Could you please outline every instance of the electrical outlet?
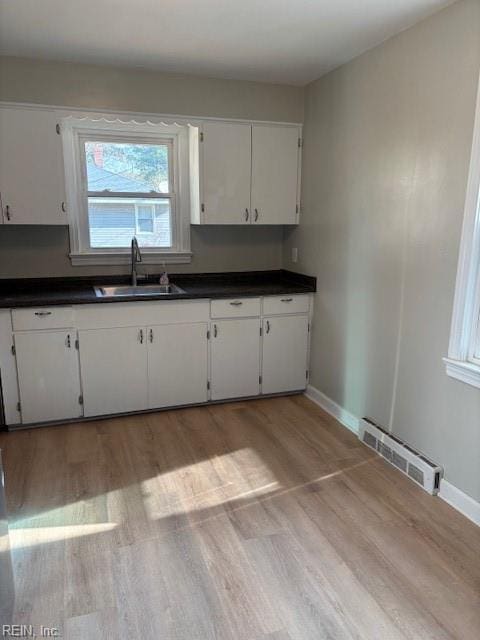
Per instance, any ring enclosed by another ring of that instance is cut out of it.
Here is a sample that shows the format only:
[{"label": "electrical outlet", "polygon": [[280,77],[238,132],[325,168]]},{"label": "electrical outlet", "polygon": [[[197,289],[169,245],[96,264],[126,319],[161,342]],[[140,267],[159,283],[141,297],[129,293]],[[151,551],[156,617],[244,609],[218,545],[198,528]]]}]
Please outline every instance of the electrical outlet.
[{"label": "electrical outlet", "polygon": [[297,263],[298,259],[298,248],[295,247],[291,249],[291,259],[293,263]]}]

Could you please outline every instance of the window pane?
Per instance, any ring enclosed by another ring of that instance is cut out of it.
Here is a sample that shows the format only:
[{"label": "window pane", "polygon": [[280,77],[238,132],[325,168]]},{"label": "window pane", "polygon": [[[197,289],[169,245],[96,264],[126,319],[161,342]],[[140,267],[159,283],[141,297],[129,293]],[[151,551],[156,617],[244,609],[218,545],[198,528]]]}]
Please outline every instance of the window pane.
[{"label": "window pane", "polygon": [[85,145],[85,151],[87,170],[88,192],[101,191],[147,193],[153,192],[166,193],[170,192],[169,177],[169,162],[168,145],[121,143],[114,143],[98,141],[87,141]]},{"label": "window pane", "polygon": [[137,232],[143,232],[154,233],[154,205],[139,205],[137,208]]},{"label": "window pane", "polygon": [[130,247],[132,237],[136,236],[140,247],[167,248],[172,247],[172,230],[171,207],[170,199],[149,199],[147,202],[143,199],[98,198],[88,197],[88,204],[90,244],[91,248],[125,248]]}]

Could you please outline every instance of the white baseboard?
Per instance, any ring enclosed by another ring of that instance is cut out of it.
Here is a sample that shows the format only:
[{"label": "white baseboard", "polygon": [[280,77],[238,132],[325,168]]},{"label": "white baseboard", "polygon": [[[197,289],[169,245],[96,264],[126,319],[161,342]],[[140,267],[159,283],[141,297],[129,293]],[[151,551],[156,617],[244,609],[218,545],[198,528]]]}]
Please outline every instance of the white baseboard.
[{"label": "white baseboard", "polygon": [[[438,496],[474,523],[480,526],[480,503],[475,500],[447,481],[442,479],[440,485],[440,489]],[[320,391],[311,385],[308,385],[304,394],[310,399],[335,418],[344,426],[357,435],[358,435],[360,419],[346,410]]]},{"label": "white baseboard", "polygon": [[479,526],[480,526],[480,503],[478,502],[444,479],[442,479],[440,485],[440,489],[438,496],[473,522]]},{"label": "white baseboard", "polygon": [[308,385],[305,394],[306,396],[335,418],[344,426],[357,435],[359,430],[359,418],[358,418],[346,410],[320,391],[311,385]]}]

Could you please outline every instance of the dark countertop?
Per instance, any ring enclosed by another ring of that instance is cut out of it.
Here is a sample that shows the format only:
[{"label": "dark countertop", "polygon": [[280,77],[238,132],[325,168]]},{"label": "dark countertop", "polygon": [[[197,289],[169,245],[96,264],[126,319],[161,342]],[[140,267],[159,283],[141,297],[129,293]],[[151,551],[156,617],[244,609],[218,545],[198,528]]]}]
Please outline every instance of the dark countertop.
[{"label": "dark countertop", "polygon": [[[97,303],[101,304],[134,301],[211,298],[250,297],[307,293],[316,292],[316,278],[284,270],[262,271],[198,274],[170,274],[170,281],[182,288],[186,292],[159,296],[141,296],[97,297],[92,287],[100,285],[129,284],[128,276],[103,276],[84,278],[57,278],[0,280],[0,308],[44,306]],[[159,276],[150,275],[146,280],[141,280],[139,284],[158,283]]]}]

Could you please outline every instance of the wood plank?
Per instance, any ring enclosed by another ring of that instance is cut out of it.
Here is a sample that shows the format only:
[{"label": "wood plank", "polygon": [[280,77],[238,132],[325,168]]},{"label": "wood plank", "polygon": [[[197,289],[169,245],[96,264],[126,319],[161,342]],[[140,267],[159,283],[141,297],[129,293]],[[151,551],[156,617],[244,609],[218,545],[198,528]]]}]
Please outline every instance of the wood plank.
[{"label": "wood plank", "polygon": [[442,501],[427,494],[361,444],[354,436],[302,395],[192,408],[0,434],[5,470],[17,596],[15,623],[55,625],[68,640],[87,637],[198,640],[302,640],[323,638],[477,640],[480,629],[480,530]]},{"label": "wood plank", "polygon": [[105,640],[116,640],[120,637],[119,614],[116,609],[109,609],[92,612],[92,613],[70,618],[66,621],[64,637],[70,640],[100,639]]}]

